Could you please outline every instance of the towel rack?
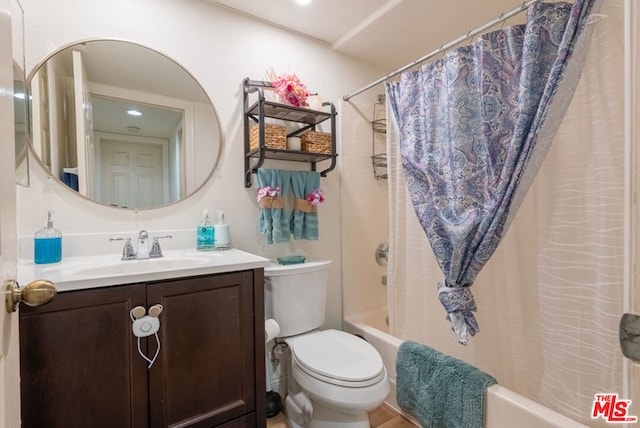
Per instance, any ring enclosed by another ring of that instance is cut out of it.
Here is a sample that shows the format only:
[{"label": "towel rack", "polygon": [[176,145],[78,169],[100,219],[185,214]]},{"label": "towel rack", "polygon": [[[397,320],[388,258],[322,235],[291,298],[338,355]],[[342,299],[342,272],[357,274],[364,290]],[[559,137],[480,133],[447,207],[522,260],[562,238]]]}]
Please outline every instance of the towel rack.
[{"label": "towel rack", "polygon": [[[336,119],[337,113],[334,104],[330,102],[322,102],[323,110],[314,110],[284,104],[266,100],[263,88],[271,88],[271,82],[256,81],[245,78],[243,82],[244,134],[244,171],[245,187],[252,187],[252,173],[256,173],[266,159],[272,159],[310,163],[312,172],[316,170],[316,163],[330,160],[330,165],[319,173],[323,178],[335,168],[337,155],[336,150]],[[266,119],[281,123],[298,124],[297,128],[288,132],[287,137],[298,136],[309,130],[316,131],[316,126],[326,121],[330,122],[331,132],[331,153],[323,153],[301,150],[292,150],[269,147],[265,144],[265,123]],[[259,143],[256,149],[250,149],[250,128],[251,124],[259,126]],[[249,98],[251,94],[257,94],[257,100],[251,104]],[[252,164],[251,159],[256,159]]]}]

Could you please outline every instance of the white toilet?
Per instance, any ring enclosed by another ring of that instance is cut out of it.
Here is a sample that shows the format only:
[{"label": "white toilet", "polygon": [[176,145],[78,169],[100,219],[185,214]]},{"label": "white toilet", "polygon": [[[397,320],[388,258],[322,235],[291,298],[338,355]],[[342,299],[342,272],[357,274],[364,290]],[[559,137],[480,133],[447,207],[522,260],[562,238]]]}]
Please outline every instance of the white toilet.
[{"label": "white toilet", "polygon": [[272,265],[265,268],[265,309],[267,317],[275,319],[280,327],[279,338],[284,339],[291,351],[291,362],[288,379],[288,394],[286,400],[286,414],[291,427],[328,428],[332,427],[353,428],[369,428],[367,413],[382,404],[391,389],[382,359],[374,347],[359,337],[339,330],[316,330],[325,323],[325,313],[328,270],[332,261],[317,261],[291,265]]}]

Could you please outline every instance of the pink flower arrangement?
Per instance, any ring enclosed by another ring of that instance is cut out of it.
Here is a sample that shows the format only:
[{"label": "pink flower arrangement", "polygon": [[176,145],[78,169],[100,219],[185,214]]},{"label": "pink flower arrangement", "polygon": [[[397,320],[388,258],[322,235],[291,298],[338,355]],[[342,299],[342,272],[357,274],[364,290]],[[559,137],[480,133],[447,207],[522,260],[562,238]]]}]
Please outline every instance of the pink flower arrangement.
[{"label": "pink flower arrangement", "polygon": [[281,102],[284,103],[299,107],[306,107],[307,105],[306,99],[310,94],[307,88],[300,80],[296,74],[283,74],[272,79],[271,83],[274,91],[278,96]]},{"label": "pink flower arrangement", "polygon": [[323,203],[325,201],[324,194],[323,190],[320,188],[315,188],[311,193],[307,195],[305,199],[313,206],[317,206],[319,203]]}]

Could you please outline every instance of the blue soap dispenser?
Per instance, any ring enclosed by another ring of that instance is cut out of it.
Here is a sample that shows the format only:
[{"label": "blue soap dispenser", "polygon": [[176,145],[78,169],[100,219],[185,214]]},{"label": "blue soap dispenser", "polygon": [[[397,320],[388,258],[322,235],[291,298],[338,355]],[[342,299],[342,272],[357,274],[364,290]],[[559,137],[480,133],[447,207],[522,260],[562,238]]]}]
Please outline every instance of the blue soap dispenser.
[{"label": "blue soap dispenser", "polygon": [[214,226],[210,223],[209,218],[208,211],[209,210],[205,209],[202,215],[202,219],[197,229],[197,247],[196,247],[198,251],[210,251],[214,250]]},{"label": "blue soap dispenser", "polygon": [[34,236],[34,262],[37,264],[46,264],[60,262],[62,257],[62,236],[61,232],[53,227],[52,212],[48,210],[48,214],[46,227],[37,231]]}]

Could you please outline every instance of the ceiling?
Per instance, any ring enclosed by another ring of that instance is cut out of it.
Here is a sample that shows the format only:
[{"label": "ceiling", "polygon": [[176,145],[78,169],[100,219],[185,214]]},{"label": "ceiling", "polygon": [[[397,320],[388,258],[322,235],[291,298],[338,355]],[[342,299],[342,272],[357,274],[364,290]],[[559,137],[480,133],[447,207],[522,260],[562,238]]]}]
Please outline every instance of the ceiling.
[{"label": "ceiling", "polygon": [[503,13],[520,6],[523,0],[314,0],[307,6],[298,5],[294,0],[205,0],[209,2],[305,36],[327,43],[335,50],[380,68],[385,74],[410,63],[445,44],[498,17]]},{"label": "ceiling", "polygon": [[[75,51],[80,53],[90,87],[92,105],[93,130],[99,132],[107,132],[124,135],[135,135],[139,137],[168,138],[175,132],[177,124],[183,119],[182,106],[186,103],[198,104],[201,115],[204,111],[202,106],[211,104],[206,93],[193,77],[171,59],[153,50],[134,43],[115,40],[93,40],[70,46],[56,53],[48,60],[58,72],[69,78],[74,78],[73,56]],[[141,112],[142,116],[134,117],[126,113],[131,109],[135,109]],[[215,115],[211,108],[210,115]]]}]

